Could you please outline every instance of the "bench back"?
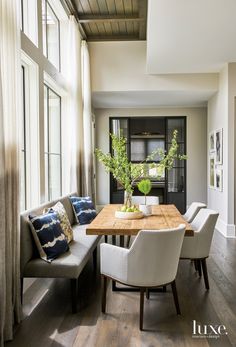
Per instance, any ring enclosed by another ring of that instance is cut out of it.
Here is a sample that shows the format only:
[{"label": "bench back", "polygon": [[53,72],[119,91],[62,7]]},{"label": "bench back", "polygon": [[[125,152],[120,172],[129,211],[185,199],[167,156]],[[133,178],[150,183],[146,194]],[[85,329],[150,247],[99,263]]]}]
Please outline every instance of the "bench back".
[{"label": "bench back", "polygon": [[23,212],[20,216],[20,238],[21,244],[20,249],[21,253],[20,257],[21,261],[20,263],[21,275],[23,275],[24,268],[28,261],[34,258],[39,256],[38,251],[33,238],[30,225],[29,219],[28,217],[30,214],[35,215],[39,215],[43,213],[44,209],[49,208],[56,204],[59,200],[63,204],[69,219],[72,226],[76,223],[72,205],[69,198],[71,196],[77,196],[77,193],[73,193],[53,201],[45,203],[36,208],[31,209]]}]

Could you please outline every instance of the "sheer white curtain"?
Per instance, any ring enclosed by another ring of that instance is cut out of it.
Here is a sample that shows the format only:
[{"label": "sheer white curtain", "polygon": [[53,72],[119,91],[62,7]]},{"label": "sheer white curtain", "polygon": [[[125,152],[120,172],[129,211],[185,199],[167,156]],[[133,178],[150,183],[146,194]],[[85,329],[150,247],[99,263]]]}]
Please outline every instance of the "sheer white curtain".
[{"label": "sheer white curtain", "polygon": [[64,185],[63,190],[65,194],[75,191],[82,195],[82,171],[81,169],[83,157],[83,125],[82,102],[81,64],[81,38],[76,20],[75,20],[74,16],[70,16],[68,25],[67,50],[65,75],[67,79],[68,88],[68,92],[66,106],[63,113],[62,126],[63,124],[63,134],[65,135],[62,140],[64,153],[63,178]]},{"label": "sheer white curtain", "polygon": [[63,189],[63,193],[68,193],[76,190],[80,195],[90,195],[94,200],[94,185],[93,152],[94,154],[93,141],[91,99],[90,70],[90,65],[88,47],[86,42],[81,40],[77,22],[73,16],[70,16],[68,29],[66,65],[65,74],[67,79],[68,89],[68,93],[67,100],[64,112],[64,118],[62,119],[64,139],[62,139],[63,143],[64,158],[63,169],[63,181],[64,185]]},{"label": "sheer white curtain", "polygon": [[20,117],[20,49],[19,0],[0,0],[0,222],[0,310],[0,345],[3,346],[4,340],[12,339],[13,335],[13,324],[19,322],[21,313],[20,296],[20,262],[19,215],[19,161],[20,145],[19,141]]},{"label": "sheer white curtain", "polygon": [[88,47],[87,42],[83,40],[82,43],[82,86],[83,108],[83,122],[84,136],[83,134],[84,142],[83,146],[84,150],[83,175],[83,194],[91,196],[94,200],[95,195],[94,188],[94,177],[93,158],[94,152],[92,134],[92,120],[91,97],[91,93],[90,70],[90,60]]}]

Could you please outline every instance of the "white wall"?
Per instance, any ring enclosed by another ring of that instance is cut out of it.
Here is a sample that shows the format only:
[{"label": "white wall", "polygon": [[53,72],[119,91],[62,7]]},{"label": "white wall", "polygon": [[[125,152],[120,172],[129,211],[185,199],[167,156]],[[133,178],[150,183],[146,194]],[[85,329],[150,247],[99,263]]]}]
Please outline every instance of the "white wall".
[{"label": "white wall", "polygon": [[149,75],[146,71],[146,41],[119,42],[93,42],[89,43],[89,47],[91,63],[92,92],[131,91],[149,91],[153,90],[158,91],[189,91],[203,92],[201,91],[214,92],[217,90],[218,82],[218,74],[189,74]]},{"label": "white wall", "polygon": [[[174,108],[164,108],[162,109],[95,109],[96,123],[96,147],[101,149],[106,152],[109,152],[109,117],[122,116],[187,116],[187,153],[188,157],[187,164],[187,206],[193,201],[198,201],[207,202],[207,159],[206,155],[207,129],[207,112],[206,108],[184,108],[180,109]],[[101,205],[109,203],[109,176],[99,162],[96,169],[97,181],[97,190],[96,194],[97,198],[97,204]]]},{"label": "white wall", "polygon": [[[209,100],[208,107],[208,138],[211,131],[223,128],[223,190],[222,192],[209,188],[208,189],[208,207],[219,211],[220,215],[217,224],[217,229],[223,233],[226,237],[235,237],[234,205],[234,130],[235,106],[236,84],[236,63],[226,64],[220,73],[219,84],[219,92]],[[208,164],[208,173],[209,171],[209,162]]]}]

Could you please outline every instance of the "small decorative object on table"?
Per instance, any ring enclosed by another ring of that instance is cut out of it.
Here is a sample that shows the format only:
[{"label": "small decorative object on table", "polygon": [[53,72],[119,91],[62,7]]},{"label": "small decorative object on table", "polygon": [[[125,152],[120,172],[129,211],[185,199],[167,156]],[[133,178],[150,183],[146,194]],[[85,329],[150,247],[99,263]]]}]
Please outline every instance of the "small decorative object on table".
[{"label": "small decorative object on table", "polygon": [[127,209],[133,209],[129,211],[125,211],[124,208],[126,206],[124,206],[120,209],[122,210],[118,210],[115,212],[115,216],[116,218],[132,220],[133,219],[139,219],[143,217],[143,212],[142,212],[137,208],[129,208]]},{"label": "small decorative object on table", "polygon": [[151,190],[151,183],[150,179],[142,179],[138,184],[137,186],[140,192],[144,194],[145,198],[145,204],[140,204],[139,207],[140,211],[142,211],[144,215],[146,215],[147,216],[152,214],[152,209],[151,205],[147,205],[146,202],[146,198],[147,194],[149,194]]}]

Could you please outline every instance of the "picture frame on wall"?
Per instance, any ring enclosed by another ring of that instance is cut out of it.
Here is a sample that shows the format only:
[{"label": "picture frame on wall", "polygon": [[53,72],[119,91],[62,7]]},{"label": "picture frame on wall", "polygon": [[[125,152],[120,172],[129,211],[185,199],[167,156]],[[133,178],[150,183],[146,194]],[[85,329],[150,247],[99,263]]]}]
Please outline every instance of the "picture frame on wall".
[{"label": "picture frame on wall", "polygon": [[209,187],[213,189],[215,188],[215,153],[211,153],[209,159]]},{"label": "picture frame on wall", "polygon": [[215,150],[215,131],[211,131],[209,135],[209,150],[210,152],[214,152]]},{"label": "picture frame on wall", "polygon": [[215,189],[219,191],[223,191],[223,170],[220,168],[216,168],[215,171]]},{"label": "picture frame on wall", "polygon": [[223,130],[222,128],[215,131],[215,156],[216,154],[215,162],[216,166],[218,164],[223,164]]}]

